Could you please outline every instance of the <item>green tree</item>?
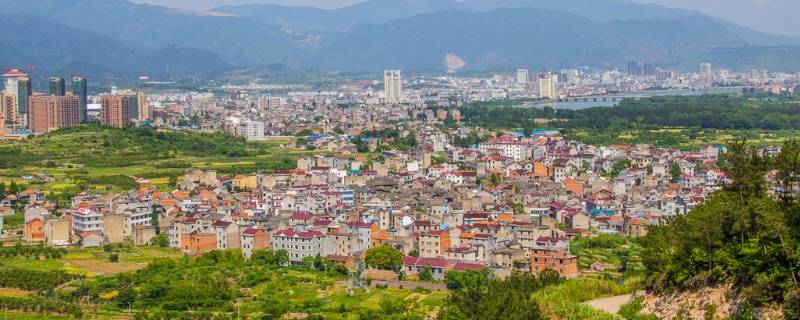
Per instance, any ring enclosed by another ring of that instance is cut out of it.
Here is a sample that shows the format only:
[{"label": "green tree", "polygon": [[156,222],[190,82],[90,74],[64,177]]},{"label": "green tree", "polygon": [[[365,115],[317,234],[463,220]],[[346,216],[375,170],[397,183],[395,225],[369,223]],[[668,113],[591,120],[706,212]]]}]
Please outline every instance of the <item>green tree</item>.
[{"label": "green tree", "polygon": [[428,266],[424,266],[420,272],[419,275],[419,279],[422,281],[430,282],[434,281],[433,273],[432,272],[432,268]]},{"label": "green tree", "polygon": [[403,263],[403,254],[393,247],[384,245],[371,248],[366,252],[365,262],[368,266],[383,270],[391,270],[396,272],[402,269]]}]

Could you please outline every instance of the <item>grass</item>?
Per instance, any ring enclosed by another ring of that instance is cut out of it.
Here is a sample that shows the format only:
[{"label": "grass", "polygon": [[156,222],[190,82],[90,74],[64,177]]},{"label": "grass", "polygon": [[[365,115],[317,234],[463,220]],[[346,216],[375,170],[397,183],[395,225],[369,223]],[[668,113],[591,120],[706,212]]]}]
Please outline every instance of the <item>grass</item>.
[{"label": "grass", "polygon": [[36,315],[20,313],[8,312],[0,312],[0,320],[4,320],[8,319],[9,320],[67,320],[71,318],[66,316],[42,315]]},{"label": "grass", "polygon": [[[22,176],[41,174],[53,177],[54,181],[30,184],[30,187],[38,188],[46,193],[65,194],[75,193],[84,188],[88,188],[103,192],[124,192],[132,187],[133,176],[148,179],[157,188],[167,191],[170,176],[179,176],[191,170],[218,170],[221,175],[227,175],[293,168],[297,157],[306,154],[320,154],[316,151],[289,152],[282,146],[291,141],[281,140],[258,142],[244,142],[222,134],[191,134],[169,133],[168,138],[155,138],[134,129],[127,130],[93,126],[66,129],[20,142],[0,142],[0,182],[10,183],[13,179],[20,185]],[[206,154],[188,146],[205,146],[211,149]],[[240,151],[235,155],[230,154],[229,150]]]},{"label": "grass", "polygon": [[634,293],[641,279],[636,277],[628,279],[621,283],[613,280],[592,278],[584,278],[566,281],[553,287],[534,293],[533,297],[540,305],[544,314],[549,318],[572,319],[622,319],[618,316],[606,313],[582,303],[594,299]]}]

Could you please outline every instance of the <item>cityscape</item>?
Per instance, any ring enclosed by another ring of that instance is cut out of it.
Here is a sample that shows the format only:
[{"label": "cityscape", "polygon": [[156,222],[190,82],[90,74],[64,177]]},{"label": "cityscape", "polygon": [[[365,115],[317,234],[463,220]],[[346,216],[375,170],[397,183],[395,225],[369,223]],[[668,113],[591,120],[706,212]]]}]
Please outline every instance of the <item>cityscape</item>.
[{"label": "cityscape", "polygon": [[[3,86],[0,92],[0,316],[14,319],[800,319],[800,218],[800,62],[800,36],[756,30],[755,25],[687,8],[611,0],[567,2],[470,0],[371,0],[329,8],[279,5],[269,1],[217,2],[99,0],[0,2],[0,19],[15,29],[29,24],[29,37],[7,36],[8,52],[0,52]],[[564,38],[534,34],[538,25],[557,20]],[[78,32],[69,47],[42,29]],[[130,26],[125,17],[140,19]]]}]

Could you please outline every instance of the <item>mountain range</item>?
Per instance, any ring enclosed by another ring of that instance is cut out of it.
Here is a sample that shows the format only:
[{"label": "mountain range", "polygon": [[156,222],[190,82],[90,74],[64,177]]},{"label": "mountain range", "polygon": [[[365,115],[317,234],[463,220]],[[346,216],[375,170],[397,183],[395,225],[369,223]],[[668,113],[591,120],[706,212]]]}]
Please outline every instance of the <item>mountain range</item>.
[{"label": "mountain range", "polygon": [[112,78],[114,74],[207,75],[234,69],[255,68],[279,63],[295,69],[372,72],[386,68],[401,68],[409,70],[446,70],[446,61],[458,61],[457,66],[467,70],[546,65],[552,68],[587,66],[622,66],[630,59],[648,61],[667,67],[694,69],[696,61],[710,61],[721,67],[736,69],[768,67],[773,70],[799,70],[800,39],[764,33],[721,19],[704,15],[698,12],[613,0],[373,0],[334,10],[272,5],[225,6],[204,13],[115,0],[0,0],[0,21],[5,30],[0,35],[0,67],[33,65],[40,69],[67,72],[90,70]]}]

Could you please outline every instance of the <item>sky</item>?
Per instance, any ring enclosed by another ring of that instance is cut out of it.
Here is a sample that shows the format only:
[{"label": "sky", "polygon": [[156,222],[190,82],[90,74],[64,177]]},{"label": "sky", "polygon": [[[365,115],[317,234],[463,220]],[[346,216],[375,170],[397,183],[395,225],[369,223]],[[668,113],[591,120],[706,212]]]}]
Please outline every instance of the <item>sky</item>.
[{"label": "sky", "polygon": [[[758,30],[776,34],[793,35],[800,35],[800,20],[795,17],[796,13],[800,11],[800,0],[632,0],[643,3],[653,3],[670,7],[697,10],[704,13],[726,19]],[[252,3],[271,3],[298,6],[313,6],[330,9],[354,4],[364,0],[131,0],[135,2],[142,2],[180,8],[198,10],[204,10],[224,5],[234,5]]]}]

